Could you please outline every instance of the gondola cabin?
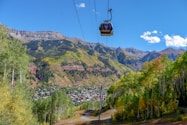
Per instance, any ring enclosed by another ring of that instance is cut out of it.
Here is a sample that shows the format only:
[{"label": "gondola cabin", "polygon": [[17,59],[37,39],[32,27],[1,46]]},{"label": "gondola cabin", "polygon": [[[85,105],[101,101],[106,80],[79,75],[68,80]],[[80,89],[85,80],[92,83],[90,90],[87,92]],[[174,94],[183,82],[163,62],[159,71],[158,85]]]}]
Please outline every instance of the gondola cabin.
[{"label": "gondola cabin", "polygon": [[109,36],[113,35],[113,28],[111,23],[107,21],[106,21],[102,23],[101,23],[99,28],[100,32],[100,35],[103,36]]}]

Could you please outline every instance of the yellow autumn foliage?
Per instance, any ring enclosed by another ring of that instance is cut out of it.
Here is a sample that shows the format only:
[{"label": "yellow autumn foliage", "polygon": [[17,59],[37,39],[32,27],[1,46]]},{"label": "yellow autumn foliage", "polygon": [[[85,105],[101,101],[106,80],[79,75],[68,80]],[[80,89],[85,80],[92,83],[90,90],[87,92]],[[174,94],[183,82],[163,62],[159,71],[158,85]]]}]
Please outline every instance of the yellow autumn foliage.
[{"label": "yellow autumn foliage", "polygon": [[139,100],[138,104],[138,108],[140,111],[144,111],[146,108],[146,104],[144,103],[146,103],[143,97],[140,97]]},{"label": "yellow autumn foliage", "polygon": [[10,86],[6,83],[0,83],[0,102],[1,100],[0,107],[0,124],[5,125],[37,125],[36,119],[33,117],[32,110],[32,106],[30,101],[25,97],[27,95],[20,89],[22,88],[10,88]]}]

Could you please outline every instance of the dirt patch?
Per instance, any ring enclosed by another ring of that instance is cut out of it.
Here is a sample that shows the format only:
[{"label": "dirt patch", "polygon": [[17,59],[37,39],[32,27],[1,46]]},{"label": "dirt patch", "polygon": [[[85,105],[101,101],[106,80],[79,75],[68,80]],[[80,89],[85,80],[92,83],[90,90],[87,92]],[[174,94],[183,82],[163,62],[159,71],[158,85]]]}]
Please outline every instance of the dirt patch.
[{"label": "dirt patch", "polygon": [[80,119],[80,118],[85,112],[85,110],[80,110],[82,111],[77,111],[75,112],[75,116],[73,118],[65,119],[61,120],[54,124],[57,125],[81,125],[85,123],[86,122]]}]

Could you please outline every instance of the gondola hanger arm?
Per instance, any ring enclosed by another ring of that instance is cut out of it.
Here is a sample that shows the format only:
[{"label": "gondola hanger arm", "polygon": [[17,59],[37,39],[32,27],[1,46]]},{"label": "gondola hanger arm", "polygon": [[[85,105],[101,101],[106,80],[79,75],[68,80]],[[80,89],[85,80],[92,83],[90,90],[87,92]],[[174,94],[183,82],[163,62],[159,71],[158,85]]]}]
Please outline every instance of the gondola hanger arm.
[{"label": "gondola hanger arm", "polygon": [[111,7],[108,11],[110,14],[110,19],[104,21],[106,22],[110,22],[112,19],[112,11]]}]

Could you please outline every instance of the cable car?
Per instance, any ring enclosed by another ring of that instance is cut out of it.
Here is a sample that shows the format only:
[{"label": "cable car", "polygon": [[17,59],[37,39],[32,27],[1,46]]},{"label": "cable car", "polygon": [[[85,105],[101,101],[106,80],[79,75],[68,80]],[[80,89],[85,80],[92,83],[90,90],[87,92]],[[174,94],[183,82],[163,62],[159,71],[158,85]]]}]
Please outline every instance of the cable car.
[{"label": "cable car", "polygon": [[113,29],[112,24],[108,21],[104,21],[104,22],[100,24],[99,31],[100,29],[100,35],[103,36],[109,36],[113,35]]},{"label": "cable car", "polygon": [[112,17],[112,9],[109,9],[108,12],[109,12],[111,17],[110,18],[109,20],[105,20],[104,22],[100,24],[99,31],[100,29],[100,35],[103,36],[112,36],[113,34],[113,27],[111,23]]}]

